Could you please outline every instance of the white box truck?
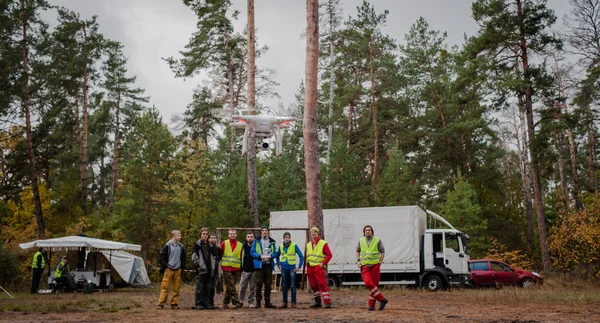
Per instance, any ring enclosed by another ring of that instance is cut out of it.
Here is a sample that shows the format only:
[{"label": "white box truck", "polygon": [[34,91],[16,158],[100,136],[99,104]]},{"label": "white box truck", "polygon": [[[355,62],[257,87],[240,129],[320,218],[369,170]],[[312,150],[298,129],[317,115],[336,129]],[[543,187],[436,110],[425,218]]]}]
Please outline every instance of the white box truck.
[{"label": "white box truck", "polygon": [[[467,244],[468,236],[455,229],[445,220],[435,213],[428,211],[427,213],[417,206],[395,206],[391,207],[332,209],[323,210],[324,236],[334,254],[327,267],[329,285],[338,287],[342,285],[363,285],[359,269],[356,264],[356,248],[360,239],[363,235],[362,231],[365,225],[371,225],[376,236],[382,240],[385,248],[385,257],[381,267],[381,285],[398,284],[422,287],[434,291],[449,287],[470,285],[469,256],[467,252]],[[308,219],[307,210],[302,211],[283,211],[271,212],[270,216],[271,236],[277,240],[279,246],[284,231],[274,229],[279,228],[308,228]],[[427,229],[427,215],[447,225],[450,229]],[[291,231],[293,241],[302,246],[306,246],[306,231]]]}]

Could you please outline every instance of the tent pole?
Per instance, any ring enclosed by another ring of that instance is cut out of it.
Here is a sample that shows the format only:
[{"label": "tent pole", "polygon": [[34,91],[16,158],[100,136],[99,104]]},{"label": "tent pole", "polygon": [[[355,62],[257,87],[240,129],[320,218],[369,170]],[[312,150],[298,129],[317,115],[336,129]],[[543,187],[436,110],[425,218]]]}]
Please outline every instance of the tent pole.
[{"label": "tent pole", "polygon": [[0,287],[8,296],[9,296],[13,299],[15,298],[7,291],[1,286]]},{"label": "tent pole", "polygon": [[[113,281],[112,270],[112,250],[113,249],[109,250],[109,267],[110,273],[109,275],[110,279],[110,283],[114,282]],[[109,284],[107,284],[107,290]]]}]

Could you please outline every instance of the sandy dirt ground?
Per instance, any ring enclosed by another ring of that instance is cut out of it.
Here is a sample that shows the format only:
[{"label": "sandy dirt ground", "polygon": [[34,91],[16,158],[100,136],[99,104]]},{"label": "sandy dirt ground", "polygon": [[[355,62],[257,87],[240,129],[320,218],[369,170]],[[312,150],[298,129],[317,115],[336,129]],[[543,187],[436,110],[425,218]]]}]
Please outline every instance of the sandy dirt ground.
[{"label": "sandy dirt ground", "polygon": [[[282,322],[600,322],[600,300],[596,297],[597,293],[555,290],[510,288],[479,290],[455,290],[433,293],[420,290],[398,288],[382,290],[390,302],[383,311],[367,311],[367,292],[359,288],[343,289],[332,291],[333,309],[310,309],[311,297],[306,291],[298,291],[298,309],[255,309],[244,307],[240,309],[192,310],[194,298],[192,286],[184,286],[178,303],[182,308],[178,310],[167,308],[160,310],[156,309],[158,289],[132,289],[112,291],[108,293],[41,295],[16,294],[14,300],[4,296],[0,299],[0,321],[5,322]],[[281,292],[272,292],[272,303],[281,305]],[[222,295],[216,295],[216,304],[221,305]]]}]

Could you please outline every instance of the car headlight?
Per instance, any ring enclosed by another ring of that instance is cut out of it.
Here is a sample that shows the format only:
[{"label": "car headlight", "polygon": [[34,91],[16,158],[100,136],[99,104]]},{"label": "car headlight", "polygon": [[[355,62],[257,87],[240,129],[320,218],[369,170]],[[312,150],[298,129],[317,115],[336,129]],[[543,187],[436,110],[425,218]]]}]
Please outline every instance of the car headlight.
[{"label": "car headlight", "polygon": [[532,272],[533,275],[539,278],[543,278],[542,277],[539,273],[535,272]]}]

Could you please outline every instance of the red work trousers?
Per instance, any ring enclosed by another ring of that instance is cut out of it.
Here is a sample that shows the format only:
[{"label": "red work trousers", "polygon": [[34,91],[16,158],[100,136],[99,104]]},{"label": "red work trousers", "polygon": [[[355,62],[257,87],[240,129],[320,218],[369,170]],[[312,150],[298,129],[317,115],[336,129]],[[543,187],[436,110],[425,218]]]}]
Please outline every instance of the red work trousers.
[{"label": "red work trousers", "polygon": [[308,278],[315,300],[320,298],[322,296],[325,304],[331,304],[331,298],[328,287],[325,270],[319,266],[308,266],[307,273]]},{"label": "red work trousers", "polygon": [[376,300],[381,302],[384,298],[378,287],[380,279],[380,264],[375,264],[377,265],[369,266],[365,265],[361,266],[361,271],[362,279],[366,287],[369,291],[368,306],[374,308]]}]

